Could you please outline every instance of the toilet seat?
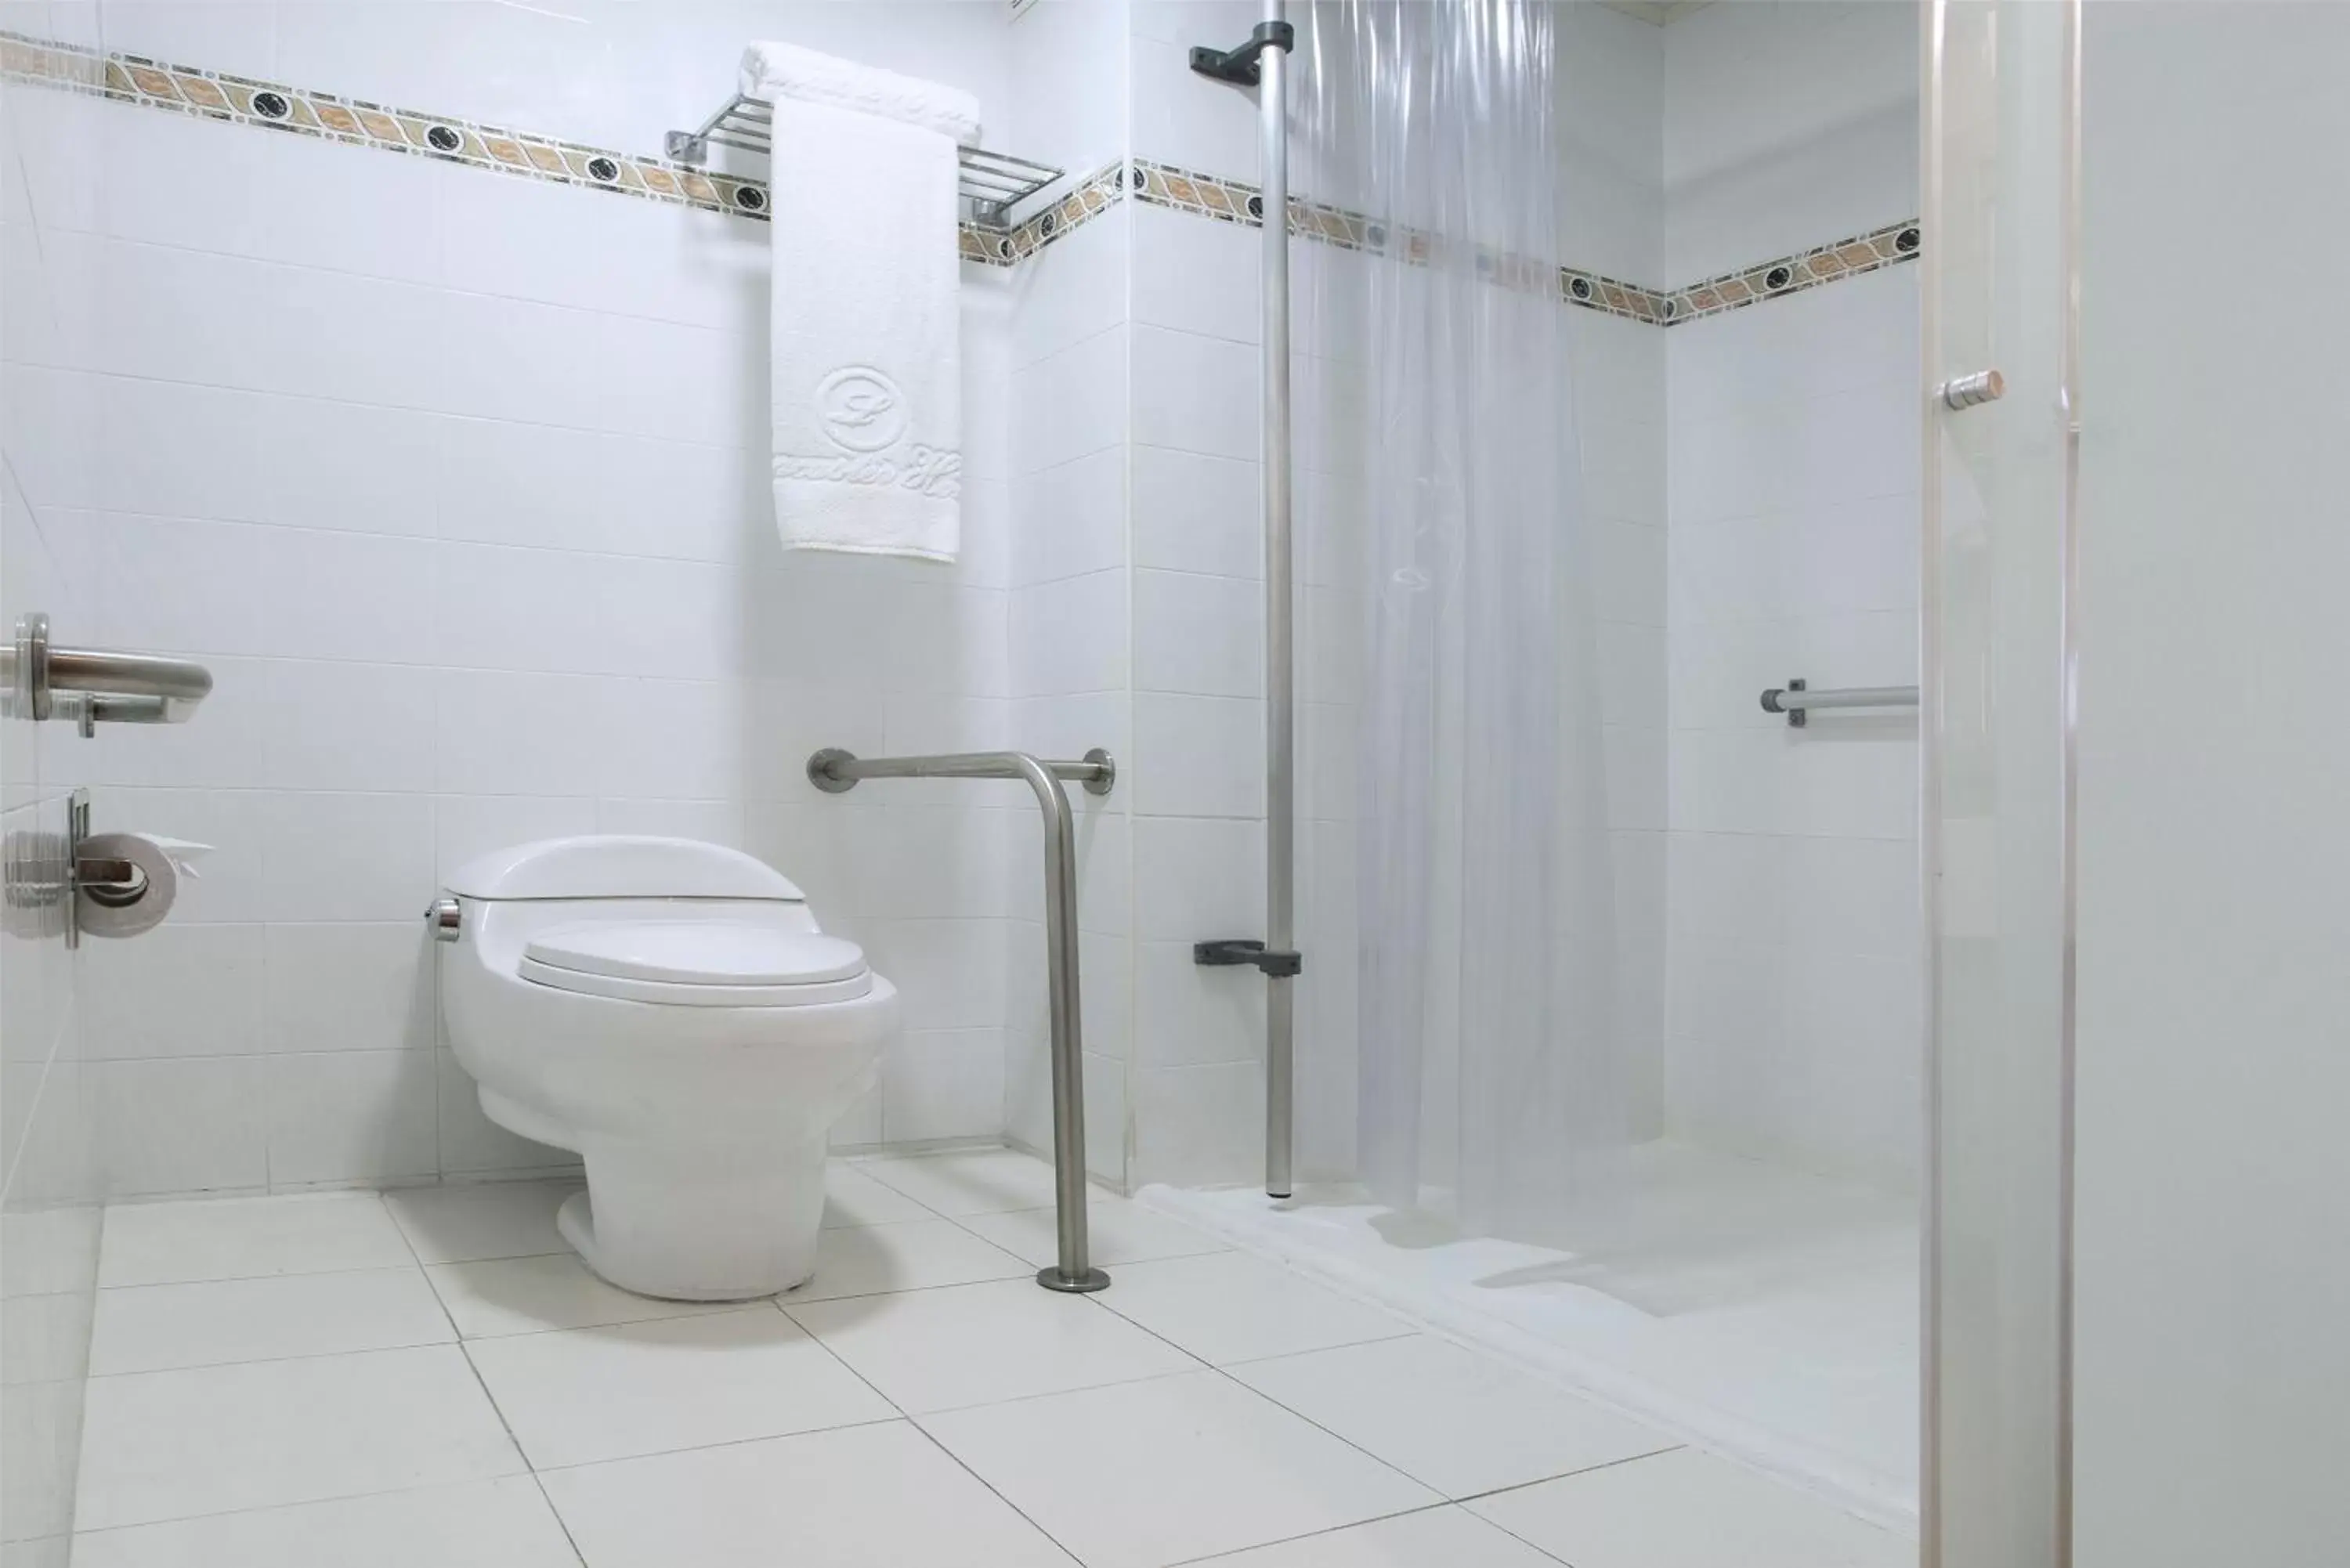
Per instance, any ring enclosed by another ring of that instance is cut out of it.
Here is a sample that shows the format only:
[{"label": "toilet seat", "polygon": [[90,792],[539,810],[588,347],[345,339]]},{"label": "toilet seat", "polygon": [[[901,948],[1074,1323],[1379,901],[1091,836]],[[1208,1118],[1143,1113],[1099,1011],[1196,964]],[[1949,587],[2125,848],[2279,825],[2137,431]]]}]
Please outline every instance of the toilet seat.
[{"label": "toilet seat", "polygon": [[870,993],[874,979],[859,947],[837,937],[727,921],[678,921],[634,923],[593,923],[554,928],[529,940],[516,970],[520,979],[570,992],[659,1004],[718,1007],[791,1007],[855,1000]]}]

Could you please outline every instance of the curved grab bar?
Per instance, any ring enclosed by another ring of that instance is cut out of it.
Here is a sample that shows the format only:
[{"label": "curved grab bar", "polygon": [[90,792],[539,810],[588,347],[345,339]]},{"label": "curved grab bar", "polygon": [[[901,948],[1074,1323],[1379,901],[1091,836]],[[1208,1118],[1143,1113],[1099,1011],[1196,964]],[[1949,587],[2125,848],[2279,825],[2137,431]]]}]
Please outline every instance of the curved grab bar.
[{"label": "curved grab bar", "polygon": [[1076,912],[1075,829],[1071,804],[1060,780],[1078,779],[1091,794],[1107,794],[1115,784],[1116,766],[1108,753],[1097,747],[1079,761],[1045,761],[1020,752],[958,753],[863,760],[842,749],[827,748],[811,754],[806,769],[812,784],[827,793],[843,793],[868,778],[944,777],[1022,779],[1032,787],[1044,815],[1048,991],[1057,1236],[1057,1262],[1038,1271],[1038,1284],[1066,1293],[1098,1291],[1109,1285],[1109,1275],[1090,1264],[1087,1203],[1078,926]]}]

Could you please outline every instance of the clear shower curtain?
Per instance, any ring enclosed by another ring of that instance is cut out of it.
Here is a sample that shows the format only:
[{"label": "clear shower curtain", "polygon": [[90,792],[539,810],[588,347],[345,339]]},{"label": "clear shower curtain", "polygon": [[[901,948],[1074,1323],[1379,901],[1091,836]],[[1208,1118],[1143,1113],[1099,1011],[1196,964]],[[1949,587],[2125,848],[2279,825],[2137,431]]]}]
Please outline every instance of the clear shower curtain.
[{"label": "clear shower curtain", "polygon": [[1615,951],[1594,635],[1554,182],[1554,44],[1549,0],[1326,0],[1300,17],[1297,192],[1364,217],[1360,247],[1304,258],[1301,419],[1313,447],[1301,464],[1301,514],[1314,559],[1351,559],[1362,649],[1355,702],[1354,1007],[1357,1085],[1356,1168],[1383,1203],[1444,1213],[1467,1231],[1560,1241],[1598,1199],[1629,1135],[1628,1086],[1611,1023]]}]

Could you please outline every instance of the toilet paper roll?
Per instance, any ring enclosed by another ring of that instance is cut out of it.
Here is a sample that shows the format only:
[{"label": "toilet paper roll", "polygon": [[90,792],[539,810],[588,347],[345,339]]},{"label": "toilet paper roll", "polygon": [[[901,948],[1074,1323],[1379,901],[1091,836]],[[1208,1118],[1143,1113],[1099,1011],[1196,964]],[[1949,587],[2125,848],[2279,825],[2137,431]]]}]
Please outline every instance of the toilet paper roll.
[{"label": "toilet paper roll", "polygon": [[182,877],[195,878],[194,861],[211,850],[210,846],[159,836],[136,833],[107,833],[88,836],[78,845],[78,857],[82,859],[123,859],[138,867],[147,878],[144,891],[130,903],[108,902],[108,896],[85,889],[77,893],[77,920],[83,933],[113,940],[139,935],[162,923],[175,903]]}]

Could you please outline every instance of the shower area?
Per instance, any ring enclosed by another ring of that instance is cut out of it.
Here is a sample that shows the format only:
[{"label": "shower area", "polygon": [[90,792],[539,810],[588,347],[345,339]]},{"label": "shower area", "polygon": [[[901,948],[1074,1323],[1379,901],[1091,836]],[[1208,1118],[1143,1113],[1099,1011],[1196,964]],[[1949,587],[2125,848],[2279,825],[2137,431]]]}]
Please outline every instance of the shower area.
[{"label": "shower area", "polygon": [[[1293,1193],[1156,1184],[1145,1200],[1894,1523],[1915,1520],[1924,933],[1918,874],[1918,14],[1907,6],[1704,7],[1654,21],[1586,5],[1506,11],[1340,5],[1300,9],[1291,119],[1295,273],[1297,859]],[[1766,711],[1785,688],[1819,695],[1811,712]]]}]

